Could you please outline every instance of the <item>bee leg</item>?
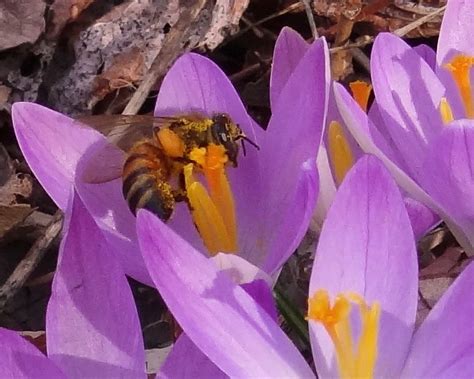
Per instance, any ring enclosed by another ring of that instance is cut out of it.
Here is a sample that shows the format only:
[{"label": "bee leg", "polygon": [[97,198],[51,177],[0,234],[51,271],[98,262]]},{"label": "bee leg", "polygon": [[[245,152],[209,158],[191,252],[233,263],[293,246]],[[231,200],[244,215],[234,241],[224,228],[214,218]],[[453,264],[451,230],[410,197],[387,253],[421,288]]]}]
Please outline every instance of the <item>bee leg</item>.
[{"label": "bee leg", "polygon": [[173,189],[172,192],[175,202],[179,202],[186,201],[188,200],[186,192],[184,189]]},{"label": "bee leg", "polygon": [[195,161],[187,157],[179,157],[174,159],[180,163],[185,165],[188,164],[192,164],[197,167],[200,167],[200,165]]}]

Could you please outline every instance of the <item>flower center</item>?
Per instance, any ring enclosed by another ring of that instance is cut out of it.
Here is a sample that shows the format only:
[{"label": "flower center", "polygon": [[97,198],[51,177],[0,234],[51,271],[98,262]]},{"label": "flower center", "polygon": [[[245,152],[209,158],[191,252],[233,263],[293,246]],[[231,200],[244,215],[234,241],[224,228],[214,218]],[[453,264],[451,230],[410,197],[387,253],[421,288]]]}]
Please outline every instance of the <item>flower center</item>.
[{"label": "flower center", "polygon": [[[337,295],[331,307],[329,296],[326,290],[317,290],[308,301],[308,320],[321,323],[331,339],[334,345],[340,378],[373,378],[375,365],[377,357],[377,345],[380,315],[381,311],[380,304],[376,302],[369,306],[360,295],[352,293]],[[361,328],[359,339],[355,342],[350,321],[351,308],[354,303],[358,306]]]},{"label": "flower center", "polygon": [[224,147],[219,145],[211,144],[206,148],[194,148],[190,154],[190,158],[197,163],[205,178],[209,192],[200,182],[195,179],[193,170],[197,166],[191,163],[184,167],[185,186],[193,220],[210,254],[214,255],[219,252],[235,253],[237,249],[237,230],[233,195],[225,171],[225,165],[228,160]]},{"label": "flower center", "polygon": [[342,182],[346,174],[354,164],[354,158],[348,141],[344,134],[343,128],[339,122],[335,121],[331,121],[328,128],[328,151],[330,159],[332,163],[336,184],[339,186]]},{"label": "flower center", "polygon": [[352,95],[355,100],[361,107],[367,113],[368,104],[370,95],[372,91],[372,85],[368,83],[363,81],[358,80],[350,83],[349,86],[351,90]]},{"label": "flower center", "polygon": [[443,123],[447,124],[453,121],[454,120],[454,116],[453,115],[452,110],[446,98],[444,97],[443,97],[440,102],[439,109]]},{"label": "flower center", "polygon": [[[334,175],[337,186],[341,184],[346,174],[353,166],[355,159],[348,140],[345,135],[344,129],[338,121],[330,121],[328,128],[328,152]],[[371,84],[361,81],[354,81],[349,84],[353,97],[365,112],[367,111],[368,103],[372,88]]]},{"label": "flower center", "polygon": [[474,105],[472,95],[470,77],[470,71],[471,67],[474,63],[474,57],[463,55],[457,55],[447,64],[444,67],[451,72],[454,81],[460,93],[463,103],[467,119],[468,118],[474,118]]}]

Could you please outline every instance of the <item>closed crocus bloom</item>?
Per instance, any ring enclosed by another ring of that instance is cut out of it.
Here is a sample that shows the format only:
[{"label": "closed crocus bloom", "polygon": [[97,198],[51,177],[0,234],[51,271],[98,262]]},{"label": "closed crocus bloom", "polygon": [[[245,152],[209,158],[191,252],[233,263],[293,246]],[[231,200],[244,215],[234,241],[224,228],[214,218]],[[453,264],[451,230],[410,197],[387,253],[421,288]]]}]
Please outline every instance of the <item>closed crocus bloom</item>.
[{"label": "closed crocus bloom", "polygon": [[[363,155],[363,151],[348,129],[335,101],[334,93],[331,86],[328,98],[328,107],[322,142],[317,157],[317,164],[320,182],[317,208],[313,220],[313,227],[319,229],[323,223],[336,191],[342,182],[346,174],[359,158]],[[284,28],[281,33],[276,43],[272,69],[270,95],[272,106],[276,103],[282,89],[295,68],[310,46],[298,33],[289,28]],[[404,199],[416,238],[420,238],[430,229],[439,222],[439,218],[426,206],[405,194]],[[355,101],[363,112],[367,112],[372,88],[371,84],[361,81],[350,82],[350,90]],[[312,80],[309,76],[306,80]]]},{"label": "closed crocus bloom", "polygon": [[436,54],[426,46],[412,48],[399,38],[391,34],[383,33],[377,37],[372,51],[371,70],[376,102],[368,117],[361,111],[342,87],[335,84],[334,91],[341,114],[351,132],[364,151],[377,155],[391,171],[399,184],[415,199],[427,205],[443,218],[460,243],[470,255],[474,253],[474,178],[473,174],[474,160],[474,106],[471,79],[474,51],[471,42],[474,20],[474,3],[467,0],[450,0],[444,15]]}]

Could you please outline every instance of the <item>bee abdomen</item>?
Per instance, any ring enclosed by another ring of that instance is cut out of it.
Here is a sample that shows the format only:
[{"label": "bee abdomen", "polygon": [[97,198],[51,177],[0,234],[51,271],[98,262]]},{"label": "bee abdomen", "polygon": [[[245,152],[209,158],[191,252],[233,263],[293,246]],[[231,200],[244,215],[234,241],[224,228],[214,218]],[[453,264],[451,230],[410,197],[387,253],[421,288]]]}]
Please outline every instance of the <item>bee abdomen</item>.
[{"label": "bee abdomen", "polygon": [[147,209],[165,221],[169,219],[174,209],[174,199],[171,186],[167,181],[170,175],[167,159],[160,150],[150,143],[145,142],[138,145],[133,148],[125,163],[123,173],[123,183],[122,187],[124,196],[132,213],[136,214],[137,210],[141,208]]}]

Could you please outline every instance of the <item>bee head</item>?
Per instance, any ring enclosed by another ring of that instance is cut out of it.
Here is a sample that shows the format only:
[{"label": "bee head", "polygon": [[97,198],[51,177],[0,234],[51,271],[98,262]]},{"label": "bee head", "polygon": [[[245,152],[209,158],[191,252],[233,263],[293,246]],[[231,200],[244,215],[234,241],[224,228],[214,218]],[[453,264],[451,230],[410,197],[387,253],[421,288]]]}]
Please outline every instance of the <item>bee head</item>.
[{"label": "bee head", "polygon": [[237,157],[239,148],[238,141],[242,142],[243,151],[245,156],[245,147],[243,143],[244,141],[248,141],[252,145],[258,149],[260,148],[245,135],[237,124],[235,124],[227,114],[221,113],[213,116],[213,124],[211,127],[214,140],[225,148],[230,162],[237,168]]}]

